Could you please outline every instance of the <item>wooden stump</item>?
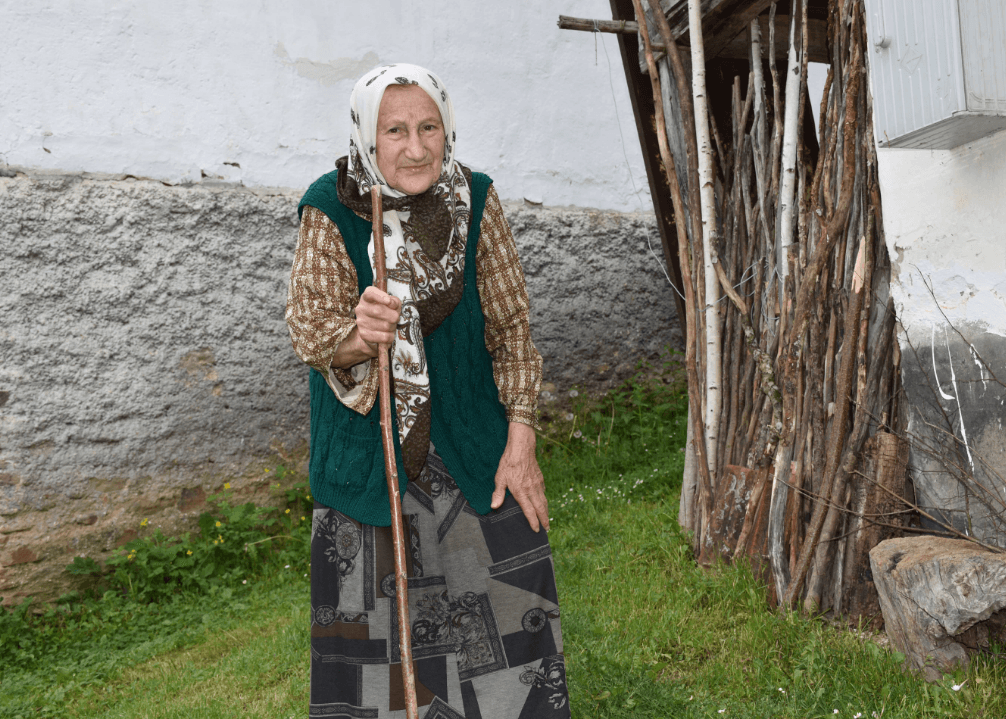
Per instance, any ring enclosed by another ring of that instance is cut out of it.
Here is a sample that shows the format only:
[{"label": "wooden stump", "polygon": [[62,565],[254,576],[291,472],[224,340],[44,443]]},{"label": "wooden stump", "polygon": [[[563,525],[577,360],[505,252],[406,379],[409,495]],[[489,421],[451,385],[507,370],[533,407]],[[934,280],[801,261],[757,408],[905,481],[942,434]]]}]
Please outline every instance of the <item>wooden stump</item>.
[{"label": "wooden stump", "polygon": [[906,655],[906,665],[921,672],[928,681],[937,681],[944,672],[969,663],[969,653],[996,637],[1000,642],[1005,640],[1006,609],[1006,554],[990,552],[968,541],[926,536],[885,540],[870,552],[870,561],[888,636],[896,647]]}]

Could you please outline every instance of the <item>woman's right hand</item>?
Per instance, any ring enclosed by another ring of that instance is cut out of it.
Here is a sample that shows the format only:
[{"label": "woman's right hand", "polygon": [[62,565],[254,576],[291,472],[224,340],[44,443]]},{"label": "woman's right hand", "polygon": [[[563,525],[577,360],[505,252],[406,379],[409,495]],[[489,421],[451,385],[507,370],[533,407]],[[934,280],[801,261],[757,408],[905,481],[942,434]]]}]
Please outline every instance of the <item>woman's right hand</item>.
[{"label": "woman's right hand", "polygon": [[355,309],[359,338],[374,350],[372,356],[377,356],[377,348],[380,343],[391,344],[395,338],[395,333],[401,310],[401,301],[397,298],[382,291],[370,285],[365,289]]},{"label": "woman's right hand", "polygon": [[370,286],[365,289],[354,311],[358,324],[338,347],[332,362],[333,367],[345,369],[377,356],[379,343],[391,344],[394,340],[401,309],[401,300],[374,287]]}]

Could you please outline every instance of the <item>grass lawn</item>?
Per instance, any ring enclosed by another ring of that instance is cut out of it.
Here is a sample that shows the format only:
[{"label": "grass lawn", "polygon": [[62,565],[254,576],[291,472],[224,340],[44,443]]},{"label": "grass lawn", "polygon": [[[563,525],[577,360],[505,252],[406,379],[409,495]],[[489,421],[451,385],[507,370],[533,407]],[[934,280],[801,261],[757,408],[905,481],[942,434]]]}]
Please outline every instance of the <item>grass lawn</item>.
[{"label": "grass lawn", "polygon": [[[969,717],[1006,717],[1006,674],[1001,656],[975,660],[968,670],[932,686],[901,671],[898,657],[867,638],[795,615],[783,617],[767,609],[764,590],[744,566],[699,570],[676,520],[684,434],[684,401],[677,389],[656,380],[592,403],[579,398],[548,425],[540,449],[553,516],[551,538],[556,564],[573,717],[833,717]],[[0,717],[229,717],[300,717],[306,715],[308,690],[309,584],[302,571],[270,565],[247,583],[148,606],[118,602],[97,619],[27,623],[14,636],[12,615],[0,616],[0,643],[23,642],[16,667],[4,666],[0,684]]]}]

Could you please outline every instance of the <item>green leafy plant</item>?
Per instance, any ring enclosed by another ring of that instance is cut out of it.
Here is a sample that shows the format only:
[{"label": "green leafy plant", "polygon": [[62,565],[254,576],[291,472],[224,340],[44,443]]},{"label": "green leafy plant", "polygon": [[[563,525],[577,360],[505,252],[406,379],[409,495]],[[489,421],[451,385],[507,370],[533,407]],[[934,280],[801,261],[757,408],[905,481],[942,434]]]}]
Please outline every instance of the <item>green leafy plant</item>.
[{"label": "green leafy plant", "polygon": [[250,502],[234,504],[228,492],[212,495],[207,500],[212,509],[199,516],[199,535],[193,536],[187,533],[178,538],[167,537],[158,529],[150,535],[137,538],[124,545],[123,552],[105,561],[109,572],[106,579],[110,586],[142,601],[159,601],[177,592],[206,592],[212,585],[232,583],[237,579],[257,574],[263,563],[282,561],[304,567],[308,556],[306,545],[309,538],[309,524],[303,511],[307,503],[307,485],[301,483],[278,494],[283,501],[280,507],[260,507]]}]

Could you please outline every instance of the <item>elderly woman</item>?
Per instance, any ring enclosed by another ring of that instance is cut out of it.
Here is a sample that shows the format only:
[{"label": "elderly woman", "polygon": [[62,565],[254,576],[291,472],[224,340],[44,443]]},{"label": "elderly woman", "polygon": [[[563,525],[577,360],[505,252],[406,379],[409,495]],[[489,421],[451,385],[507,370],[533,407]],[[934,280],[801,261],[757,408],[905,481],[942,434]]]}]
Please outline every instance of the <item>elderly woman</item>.
[{"label": "elderly woman", "polygon": [[[455,113],[443,83],[434,73],[410,64],[377,67],[358,81],[349,100],[352,129],[348,156],[312,185],[299,205],[301,222],[285,314],[297,355],[310,366],[311,418],[310,482],[315,501],[312,547],[311,717],[385,717],[404,708],[390,522],[377,403],[378,343],[390,343],[396,456],[400,473],[417,696],[422,716],[437,718],[569,717],[556,586],[547,534],[548,510],[535,453],[534,425],[542,362],[529,337],[527,292],[514,241],[489,178],[455,161]],[[373,288],[370,187],[382,189],[389,292]]]}]

